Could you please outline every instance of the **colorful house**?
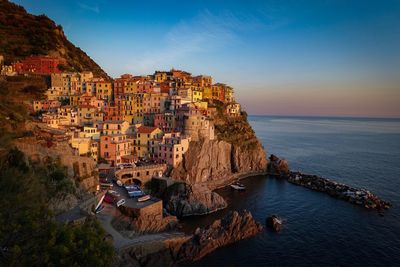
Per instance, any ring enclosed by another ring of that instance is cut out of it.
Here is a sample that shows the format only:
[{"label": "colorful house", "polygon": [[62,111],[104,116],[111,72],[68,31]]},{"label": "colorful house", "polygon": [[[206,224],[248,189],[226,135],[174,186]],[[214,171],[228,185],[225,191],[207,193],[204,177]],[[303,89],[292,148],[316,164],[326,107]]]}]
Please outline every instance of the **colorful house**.
[{"label": "colorful house", "polygon": [[133,142],[134,147],[133,148],[133,153],[139,157],[142,158],[151,158],[151,157],[154,152],[150,148],[151,144],[150,142],[156,139],[161,139],[163,133],[158,127],[139,126],[136,130],[135,136]]},{"label": "colorful house", "polygon": [[116,134],[112,135],[102,135],[100,138],[100,156],[109,162],[112,166],[116,166],[122,162],[122,157],[127,156],[132,154],[132,139],[128,138],[128,136],[123,134]]}]

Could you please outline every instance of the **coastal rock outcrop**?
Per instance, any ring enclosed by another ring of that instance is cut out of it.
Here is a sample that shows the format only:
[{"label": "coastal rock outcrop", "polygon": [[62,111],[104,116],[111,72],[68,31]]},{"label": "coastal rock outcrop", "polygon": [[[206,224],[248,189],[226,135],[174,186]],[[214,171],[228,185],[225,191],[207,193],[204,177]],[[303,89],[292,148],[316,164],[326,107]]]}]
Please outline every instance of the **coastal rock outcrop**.
[{"label": "coastal rock outcrop", "polygon": [[218,194],[216,192],[212,192],[206,185],[202,184],[196,184],[192,185],[185,183],[175,183],[174,185],[170,186],[167,190],[164,195],[164,201],[166,209],[172,214],[179,217],[182,217],[194,215],[201,215],[206,214],[225,208],[227,205],[226,201]]},{"label": "coastal rock outcrop", "polygon": [[268,158],[270,159],[268,166],[268,170],[269,174],[274,175],[287,175],[289,172],[289,166],[287,160],[283,159],[281,159],[275,155],[274,154],[270,154],[272,155]]},{"label": "coastal rock outcrop", "polygon": [[182,180],[190,184],[197,184],[201,183],[206,184],[211,190],[228,184],[241,175],[250,174],[257,174],[265,171],[267,166],[267,162],[264,149],[257,139],[255,140],[251,147],[243,147],[239,145],[234,145],[225,141],[217,140],[202,140],[204,141],[191,142],[189,149],[184,155],[182,163],[172,170],[171,176],[175,179]]},{"label": "coastal rock outcrop", "polygon": [[174,237],[158,242],[150,242],[138,243],[138,245],[127,248],[119,252],[119,254],[115,259],[113,266],[139,266],[143,267],[158,266],[176,266],[176,264],[198,260],[220,247],[254,236],[263,230],[263,226],[255,221],[250,212],[246,211],[240,212],[235,211],[230,213],[222,219],[218,219],[206,228],[197,228],[193,235],[186,236]]},{"label": "coastal rock outcrop", "polygon": [[193,236],[180,247],[177,257],[180,261],[196,261],[218,248],[246,238],[252,237],[262,231],[263,227],[255,221],[250,212],[246,211],[240,212],[234,211],[226,215],[223,219],[219,219],[215,221],[209,226],[203,229],[201,228],[197,228]]}]

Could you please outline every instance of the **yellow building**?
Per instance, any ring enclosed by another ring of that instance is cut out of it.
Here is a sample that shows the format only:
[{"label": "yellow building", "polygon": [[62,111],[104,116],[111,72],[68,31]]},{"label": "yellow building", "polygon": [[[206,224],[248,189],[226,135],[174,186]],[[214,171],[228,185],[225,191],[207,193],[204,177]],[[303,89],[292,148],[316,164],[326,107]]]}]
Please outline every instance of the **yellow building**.
[{"label": "yellow building", "polygon": [[136,134],[134,138],[134,150],[133,148],[134,155],[136,155],[139,157],[151,158],[155,151],[151,151],[151,149],[154,149],[154,142],[157,138],[159,141],[162,137],[163,133],[159,128],[155,127],[139,126],[137,130]]},{"label": "yellow building", "polygon": [[98,140],[93,140],[92,138],[88,137],[73,137],[70,141],[70,145],[75,149],[80,156],[89,156],[93,158],[93,160],[97,162],[98,158],[98,148],[99,144]]},{"label": "yellow building", "polygon": [[198,102],[202,101],[203,97],[203,92],[200,90],[196,90],[192,91],[192,102]]},{"label": "yellow building", "polygon": [[132,123],[135,124],[143,123],[144,117],[144,108],[143,101],[144,95],[142,94],[134,94],[132,97],[132,104],[133,114]]},{"label": "yellow building", "polygon": [[88,105],[83,105],[78,107],[78,121],[81,126],[93,125],[94,123],[103,121],[104,116],[104,112],[98,111],[97,107],[92,106]]},{"label": "yellow building", "polygon": [[212,87],[210,86],[206,87],[204,87],[203,94],[203,99],[212,99]]},{"label": "yellow building", "polygon": [[75,107],[79,105],[80,97],[80,95],[70,95],[70,97],[69,95],[70,105]]},{"label": "yellow building", "polygon": [[154,80],[159,83],[166,81],[168,78],[168,73],[164,71],[156,71],[154,75]]},{"label": "yellow building", "polygon": [[128,134],[129,132],[130,126],[129,122],[125,121],[104,121],[102,128],[103,135],[125,134]]},{"label": "yellow building", "polygon": [[125,87],[124,88],[124,94],[133,94],[138,92],[138,85],[136,81],[132,80],[128,80],[126,83]]},{"label": "yellow building", "polygon": [[97,81],[99,82],[95,82],[95,87],[96,97],[99,99],[110,100],[112,95],[112,83],[107,81]]}]

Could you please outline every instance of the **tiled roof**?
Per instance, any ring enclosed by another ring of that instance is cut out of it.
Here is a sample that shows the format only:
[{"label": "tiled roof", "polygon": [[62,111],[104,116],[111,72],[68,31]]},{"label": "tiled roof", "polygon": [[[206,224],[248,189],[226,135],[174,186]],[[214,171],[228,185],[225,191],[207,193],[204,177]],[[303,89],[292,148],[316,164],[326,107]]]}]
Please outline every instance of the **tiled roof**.
[{"label": "tiled roof", "polygon": [[151,133],[158,129],[157,127],[156,127],[140,126],[138,129],[138,133]]}]

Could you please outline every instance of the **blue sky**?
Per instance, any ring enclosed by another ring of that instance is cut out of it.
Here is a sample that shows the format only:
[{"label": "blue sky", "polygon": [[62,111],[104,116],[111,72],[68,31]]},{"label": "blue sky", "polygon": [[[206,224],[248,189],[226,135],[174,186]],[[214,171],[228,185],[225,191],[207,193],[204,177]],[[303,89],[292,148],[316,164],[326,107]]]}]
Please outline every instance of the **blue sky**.
[{"label": "blue sky", "polygon": [[30,13],[45,14],[63,26],[66,35],[74,44],[82,48],[112,76],[116,77],[124,73],[147,74],[159,69],[181,68],[196,74],[210,74],[218,81],[228,83],[235,87],[238,99],[250,114],[364,116],[400,117],[400,35],[400,0],[367,1],[300,1],[110,1],[106,0],[94,1],[55,1],[47,0],[35,1],[19,0],[14,2],[23,5]]}]

